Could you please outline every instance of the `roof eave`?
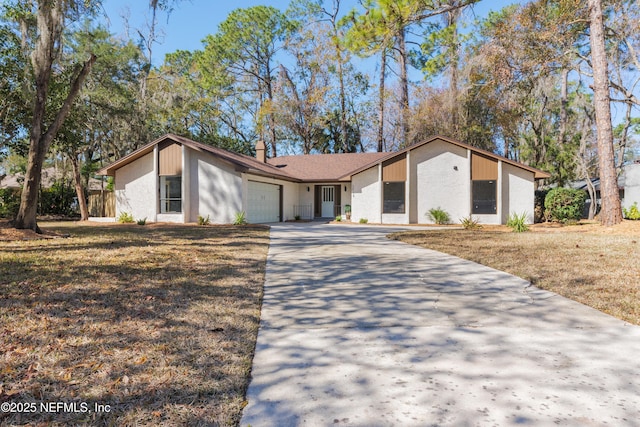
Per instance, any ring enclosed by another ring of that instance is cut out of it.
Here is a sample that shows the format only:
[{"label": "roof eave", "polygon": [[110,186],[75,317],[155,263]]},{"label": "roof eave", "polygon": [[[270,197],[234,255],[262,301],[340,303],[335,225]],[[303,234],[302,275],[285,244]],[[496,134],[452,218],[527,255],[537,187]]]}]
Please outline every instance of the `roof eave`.
[{"label": "roof eave", "polygon": [[[275,172],[262,171],[251,166],[249,160],[241,160],[234,158],[233,153],[226,154],[223,150],[216,147],[210,147],[192,140],[172,134],[167,134],[141,147],[133,152],[96,172],[97,175],[115,176],[115,171],[145,155],[151,153],[156,145],[166,140],[170,140],[177,143],[187,146],[192,149],[205,152],[218,157],[219,159],[235,166],[238,172],[244,172],[265,177],[280,179],[295,182],[301,182],[296,178],[292,177],[282,173]],[[272,165],[264,164],[270,167]]]},{"label": "roof eave", "polygon": [[348,178],[342,177],[317,178],[309,179],[298,179],[298,181],[302,183],[317,184],[323,183],[348,182],[350,181],[350,176],[349,174]]},{"label": "roof eave", "polygon": [[116,176],[114,171],[124,166],[153,151],[154,146],[165,140],[170,139],[176,142],[180,142],[176,136],[172,134],[166,134],[161,137],[144,145],[136,150],[96,172],[96,175]]},{"label": "roof eave", "polygon": [[251,168],[237,167],[236,171],[253,175],[269,178],[278,179],[296,183],[300,183],[304,181],[302,181],[296,178],[288,176],[270,173]]},{"label": "roof eave", "polygon": [[537,169],[533,171],[534,173],[534,179],[537,180],[546,179],[551,177],[552,176],[548,173]]},{"label": "roof eave", "polygon": [[153,145],[149,146],[149,144],[146,145],[124,157],[108,166],[101,169],[96,172],[96,175],[111,176],[115,176],[115,171],[120,168],[152,152],[153,152]]},{"label": "roof eave", "polygon": [[474,147],[468,144],[446,137],[439,135],[435,135],[420,143],[414,144],[400,151],[391,153],[387,156],[385,156],[362,167],[341,178],[346,179],[347,177],[352,178],[352,176],[367,170],[399,155],[405,154],[413,149],[420,147],[439,139],[457,146],[474,151],[480,154],[493,158],[497,160],[506,162],[520,168],[534,173],[534,179],[545,179],[550,177],[550,174],[539,169],[528,166],[516,161],[511,160],[505,157],[480,148]]}]

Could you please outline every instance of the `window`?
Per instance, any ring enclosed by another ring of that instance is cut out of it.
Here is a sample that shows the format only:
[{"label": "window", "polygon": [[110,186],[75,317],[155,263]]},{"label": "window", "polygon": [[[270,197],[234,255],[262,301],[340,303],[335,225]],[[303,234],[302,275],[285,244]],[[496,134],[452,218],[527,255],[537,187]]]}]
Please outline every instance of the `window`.
[{"label": "window", "polygon": [[472,214],[497,214],[496,199],[496,180],[477,180],[472,182],[472,197],[473,203]]},{"label": "window", "polygon": [[384,182],[383,187],[383,213],[405,213],[405,182]]},{"label": "window", "polygon": [[182,189],[181,182],[181,176],[160,176],[160,213],[178,213],[182,212],[181,205],[181,193]]}]

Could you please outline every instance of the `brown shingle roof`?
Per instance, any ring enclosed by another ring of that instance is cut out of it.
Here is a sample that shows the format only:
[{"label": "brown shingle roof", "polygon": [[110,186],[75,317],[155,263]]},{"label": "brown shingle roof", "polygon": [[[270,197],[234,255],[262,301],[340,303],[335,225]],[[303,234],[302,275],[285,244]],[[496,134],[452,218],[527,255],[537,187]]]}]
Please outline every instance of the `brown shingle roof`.
[{"label": "brown shingle roof", "polygon": [[279,178],[291,181],[298,181],[298,179],[281,169],[266,163],[261,162],[252,157],[235,153],[222,149],[196,142],[187,138],[171,134],[167,134],[160,138],[147,144],[135,151],[98,171],[97,175],[105,175],[114,176],[116,170],[153,151],[154,146],[159,143],[166,140],[171,140],[199,151],[207,152],[236,166],[239,171],[253,173],[253,174]]},{"label": "brown shingle roof", "polygon": [[436,135],[421,142],[417,143],[397,152],[393,152],[379,153],[385,155],[369,164],[365,164],[359,168],[353,169],[347,173],[349,176],[342,177],[345,179],[350,179],[352,175],[354,175],[372,167],[379,163],[410,151],[414,149],[430,143],[434,141],[439,140],[464,148],[490,158],[496,159],[534,173],[534,179],[541,179],[550,177],[550,174],[541,170],[507,158],[496,154],[447,137]]},{"label": "brown shingle roof", "polygon": [[318,154],[285,156],[268,159],[266,164],[255,158],[214,147],[172,134],[168,134],[146,145],[99,171],[97,174],[115,176],[115,170],[153,151],[153,147],[157,144],[168,139],[185,145],[193,149],[210,153],[223,160],[235,165],[238,171],[296,182],[316,182],[349,181],[353,174],[361,172],[386,160],[438,139],[454,144],[492,158],[498,159],[534,173],[535,178],[545,178],[549,176],[546,172],[522,164],[495,154],[446,137],[435,136],[398,152],[393,152]]},{"label": "brown shingle roof", "polygon": [[349,153],[327,154],[317,154],[285,156],[268,159],[268,163],[303,181],[316,182],[338,181],[349,176],[352,171],[359,169],[368,164],[375,163],[379,160],[389,155],[389,153],[376,153]]},{"label": "brown shingle roof", "polygon": [[184,144],[192,148],[211,153],[220,158],[239,166],[242,172],[247,172],[255,174],[297,181],[296,177],[287,171],[272,165],[259,161],[253,157],[236,153],[219,148],[196,142],[186,138],[174,135],[170,136],[176,141]]}]

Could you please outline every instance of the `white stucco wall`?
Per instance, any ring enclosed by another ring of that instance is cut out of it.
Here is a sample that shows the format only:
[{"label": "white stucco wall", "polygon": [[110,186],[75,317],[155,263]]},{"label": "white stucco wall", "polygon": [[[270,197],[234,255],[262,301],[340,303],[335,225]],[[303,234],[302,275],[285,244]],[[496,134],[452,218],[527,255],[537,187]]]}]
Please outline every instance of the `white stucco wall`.
[{"label": "white stucco wall", "polygon": [[191,175],[196,171],[192,171],[190,167],[191,163],[191,157],[196,152],[184,145],[182,145],[182,210],[182,222],[195,222],[197,219],[197,213],[192,216],[191,209],[192,203],[191,199],[197,196],[196,190],[196,188],[191,189],[192,180]]},{"label": "white stucco wall", "polygon": [[441,208],[448,213],[452,222],[457,223],[460,219],[469,216],[471,205],[470,161],[466,149],[440,140],[434,141],[412,150],[410,154],[410,194],[415,202],[410,204],[410,221],[416,223],[432,223],[426,214],[433,208]]},{"label": "white stucco wall", "polygon": [[381,192],[379,176],[379,167],[375,166],[357,174],[352,177],[352,194],[351,198],[352,210],[351,222],[357,222],[362,218],[366,218],[369,222],[376,223],[381,222]]},{"label": "white stucco wall", "polygon": [[530,172],[509,164],[502,162],[502,210],[501,215],[503,225],[507,222],[509,215],[513,213],[518,214],[526,213],[527,217],[527,223],[532,224],[534,221],[534,195],[535,189],[533,172]]},{"label": "white stucco wall", "polygon": [[115,171],[116,219],[121,213],[126,212],[132,214],[135,220],[146,218],[148,222],[153,222],[157,221],[156,215],[157,205],[157,184],[156,173],[154,167],[154,151]]},{"label": "white stucco wall", "polygon": [[313,219],[314,215],[314,184],[298,184],[298,205],[300,206],[299,211],[302,219]]},{"label": "white stucco wall", "polygon": [[624,167],[625,180],[624,197],[622,205],[623,207],[628,209],[632,206],[634,202],[637,202],[640,208],[640,164],[631,164]]},{"label": "white stucco wall", "polygon": [[[352,185],[349,181],[349,183],[342,182],[340,183],[341,201],[341,215],[344,221],[346,220],[345,207],[347,205],[352,205]],[[346,191],[344,190],[346,186]]]},{"label": "white stucco wall", "polygon": [[293,220],[295,216],[294,211],[294,205],[299,205],[299,191],[298,184],[286,181],[280,181],[280,185],[282,185],[283,208],[283,221]]},{"label": "white stucco wall", "polygon": [[189,193],[188,200],[189,206],[188,210],[189,214],[188,223],[197,221],[198,216],[209,217],[212,223],[224,224],[233,223],[236,213],[242,211],[242,178],[240,173],[234,170],[234,167],[210,154],[189,149],[188,161],[190,170],[184,175],[189,177]]},{"label": "white stucco wall", "polygon": [[384,214],[383,212],[381,223],[384,224],[409,224],[409,217],[408,213],[402,214]]}]

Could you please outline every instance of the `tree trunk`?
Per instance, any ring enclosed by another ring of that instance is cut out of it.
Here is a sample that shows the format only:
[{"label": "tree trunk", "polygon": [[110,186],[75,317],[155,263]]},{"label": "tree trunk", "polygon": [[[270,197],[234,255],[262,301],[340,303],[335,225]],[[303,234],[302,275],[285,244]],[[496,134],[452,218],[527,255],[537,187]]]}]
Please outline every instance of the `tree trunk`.
[{"label": "tree trunk", "polygon": [[565,68],[562,70],[561,79],[561,92],[560,94],[561,98],[560,115],[559,120],[558,145],[561,146],[565,143],[565,139],[567,123],[567,116],[568,94],[568,76],[569,70]]},{"label": "tree trunk", "polygon": [[405,30],[403,27],[398,33],[397,45],[399,54],[400,76],[401,93],[399,102],[400,106],[402,139],[401,144],[401,148],[408,146],[409,125],[408,121],[409,111],[409,91],[408,89],[407,58],[405,34]]},{"label": "tree trunk", "polygon": [[[568,79],[569,69],[563,68],[561,75],[561,80],[560,101],[561,101],[559,117],[559,126],[557,139],[558,149],[562,151],[565,143],[567,130],[567,124],[568,116],[567,112],[568,98]],[[563,155],[557,158],[558,166],[557,183],[560,188],[566,185],[566,167]]]},{"label": "tree trunk", "polygon": [[579,148],[577,156],[577,166],[580,177],[585,179],[587,190],[590,200],[590,205],[588,215],[588,220],[593,220],[597,212],[597,199],[596,190],[591,179],[591,175],[589,171],[589,167],[587,155],[587,146],[589,138],[591,134],[590,130],[593,126],[593,116],[587,112],[585,112],[580,131],[581,135]]},{"label": "tree trunk", "polygon": [[594,102],[596,121],[600,176],[601,202],[601,223],[606,226],[611,226],[622,222],[622,214],[614,159],[613,140],[610,105],[608,64],[605,47],[605,40],[601,0],[589,0],[590,26],[590,40],[593,72]]},{"label": "tree trunk", "polygon": [[[93,56],[86,62],[72,84],[70,91],[54,121],[43,135],[42,131],[49,80],[41,81],[40,76],[36,76],[37,84],[36,88],[37,92],[30,136],[30,146],[27,167],[19,211],[14,226],[19,229],[31,229],[40,233],[36,218],[38,197],[41,178],[42,167],[50,146],[58,131],[71,110],[72,105],[92,67],[97,57]],[[49,71],[47,77],[51,76]]]},{"label": "tree trunk", "polygon": [[591,202],[589,208],[588,217],[589,221],[594,219],[597,212],[597,192],[595,187],[588,172],[587,171],[586,177],[586,181],[587,191]]},{"label": "tree trunk", "polygon": [[271,70],[269,69],[266,71],[269,73],[266,81],[267,89],[267,96],[269,103],[268,121],[269,125],[269,130],[271,142],[272,153],[272,157],[277,157],[277,137],[276,130],[275,117],[273,113],[273,92],[271,74]]},{"label": "tree trunk", "polygon": [[87,221],[89,217],[87,202],[83,186],[82,181],[79,164],[78,160],[75,154],[70,156],[71,163],[72,163],[74,179],[74,186],[75,188],[79,206],[80,209],[81,221]]},{"label": "tree trunk", "polygon": [[386,62],[386,57],[387,53],[384,47],[381,51],[381,65],[380,69],[379,92],[378,126],[377,145],[377,151],[380,152],[384,151],[384,122],[385,116],[384,112],[385,108],[385,84]]},{"label": "tree trunk", "polygon": [[343,61],[342,56],[340,50],[339,42],[336,43],[336,48],[338,55],[338,68],[340,92],[340,115],[341,137],[342,141],[341,142],[342,150],[344,153],[348,152],[347,130],[346,109],[346,100],[344,78],[343,65]]},{"label": "tree trunk", "polygon": [[455,138],[462,138],[462,133],[460,129],[460,117],[458,102],[458,75],[459,53],[459,42],[457,25],[462,9],[453,9],[445,14],[446,25],[449,27],[453,27],[452,44],[450,47],[449,55],[450,81],[449,90],[450,94],[449,97],[451,116],[451,124]]},{"label": "tree trunk", "polygon": [[37,18],[38,37],[31,57],[36,86],[36,90],[30,134],[28,162],[19,210],[14,226],[19,229],[30,229],[40,232],[36,219],[38,198],[43,163],[50,146],[58,131],[71,110],[72,105],[92,67],[96,59],[95,55],[91,55],[73,81],[68,95],[49,128],[44,131],[44,124],[49,85],[51,76],[53,63],[56,55],[55,48],[61,34],[63,21],[63,2],[52,2],[41,0],[38,5]]}]

